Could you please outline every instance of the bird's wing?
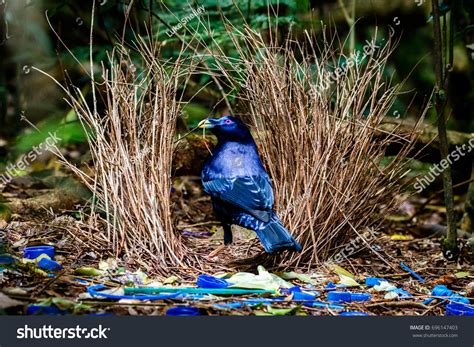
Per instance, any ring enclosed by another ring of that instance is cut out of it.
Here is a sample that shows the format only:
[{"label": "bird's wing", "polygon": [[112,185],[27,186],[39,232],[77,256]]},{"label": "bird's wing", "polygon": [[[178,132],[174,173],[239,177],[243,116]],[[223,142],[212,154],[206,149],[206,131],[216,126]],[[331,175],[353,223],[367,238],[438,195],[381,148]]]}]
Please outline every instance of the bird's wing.
[{"label": "bird's wing", "polygon": [[271,217],[271,210],[274,202],[274,198],[271,185],[267,176],[243,176],[245,177],[221,178],[203,182],[205,191],[212,196],[224,201],[243,210],[247,213],[264,222],[268,222]]}]

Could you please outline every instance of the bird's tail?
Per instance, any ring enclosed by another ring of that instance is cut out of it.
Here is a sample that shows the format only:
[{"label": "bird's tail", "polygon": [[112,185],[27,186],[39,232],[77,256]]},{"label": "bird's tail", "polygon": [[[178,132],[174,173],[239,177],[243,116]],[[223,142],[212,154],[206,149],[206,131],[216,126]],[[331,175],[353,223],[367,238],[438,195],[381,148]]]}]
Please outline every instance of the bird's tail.
[{"label": "bird's tail", "polygon": [[257,235],[262,243],[266,252],[269,253],[278,252],[284,250],[290,250],[300,252],[302,248],[300,244],[293,238],[287,229],[283,226],[278,218],[273,217],[271,221],[261,229],[256,230]]}]

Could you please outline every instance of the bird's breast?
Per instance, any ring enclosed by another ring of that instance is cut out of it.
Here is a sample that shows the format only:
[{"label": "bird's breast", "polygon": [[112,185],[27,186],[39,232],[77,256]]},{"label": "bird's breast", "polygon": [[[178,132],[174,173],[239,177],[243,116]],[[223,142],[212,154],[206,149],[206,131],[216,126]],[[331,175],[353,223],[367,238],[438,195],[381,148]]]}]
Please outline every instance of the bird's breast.
[{"label": "bird's breast", "polygon": [[203,175],[207,176],[211,179],[236,177],[243,176],[248,176],[261,175],[263,168],[260,159],[256,150],[253,146],[232,143],[228,143],[223,146],[218,146],[214,149],[213,154],[206,164],[203,170]]}]

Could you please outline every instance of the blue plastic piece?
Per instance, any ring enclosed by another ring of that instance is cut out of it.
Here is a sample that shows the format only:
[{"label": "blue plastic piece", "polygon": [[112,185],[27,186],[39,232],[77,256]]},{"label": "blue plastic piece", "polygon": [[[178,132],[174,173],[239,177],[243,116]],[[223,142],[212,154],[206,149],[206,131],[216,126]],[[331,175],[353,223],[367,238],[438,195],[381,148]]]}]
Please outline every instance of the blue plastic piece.
[{"label": "blue plastic piece", "polygon": [[199,275],[197,279],[197,286],[201,288],[225,288],[229,287],[230,283],[227,280],[207,275]]},{"label": "blue plastic piece", "polygon": [[381,278],[371,277],[366,277],[365,282],[366,285],[370,287],[372,287],[376,285],[381,285],[379,284],[383,281],[385,281],[389,282],[386,280]]},{"label": "blue plastic piece", "polygon": [[26,247],[24,250],[24,258],[29,259],[35,259],[42,254],[45,254],[49,256],[49,258],[53,259],[55,254],[55,249],[53,246],[49,246],[43,245],[45,246],[38,246]]},{"label": "blue plastic piece", "polygon": [[218,309],[239,309],[245,306],[242,302],[231,302],[229,303],[215,304],[212,306]]},{"label": "blue plastic piece", "polygon": [[333,292],[329,292],[327,297],[329,302],[337,302],[335,303],[348,302],[356,301],[359,302],[366,301],[370,300],[371,296],[370,294],[366,293],[354,293],[342,291],[331,291]]},{"label": "blue plastic piece", "polygon": [[444,285],[438,285],[434,287],[431,294],[432,296],[447,297],[453,295],[453,292],[450,290]]},{"label": "blue plastic piece", "polygon": [[17,260],[14,257],[8,254],[3,254],[1,255],[0,256],[0,264],[4,264],[8,265],[13,263]]},{"label": "blue plastic piece", "polygon": [[55,306],[51,305],[52,306],[47,306],[31,304],[27,306],[27,312],[25,312],[29,315],[64,315],[68,313],[67,311],[63,310],[60,309]]},{"label": "blue plastic piece", "polygon": [[186,307],[174,307],[167,310],[166,313],[167,316],[198,316],[200,315],[200,311],[199,309],[195,307],[188,306]]},{"label": "blue plastic piece", "polygon": [[405,270],[411,274],[412,276],[418,280],[423,283],[426,283],[426,281],[419,275],[405,264],[406,263],[400,262],[400,266]]},{"label": "blue plastic piece", "polygon": [[346,312],[342,312],[338,315],[343,316],[368,316],[370,315],[364,312],[356,311],[344,311]]},{"label": "blue plastic piece", "polygon": [[400,288],[396,288],[396,289],[390,291],[390,292],[394,292],[398,294],[399,294],[400,298],[404,299],[405,298],[410,298],[414,296],[410,293]]},{"label": "blue plastic piece", "polygon": [[332,290],[336,289],[336,285],[332,282],[331,281],[326,285],[325,289],[328,290]]},{"label": "blue plastic piece", "polygon": [[98,285],[91,286],[87,288],[87,292],[94,297],[101,297],[111,299],[121,299],[144,300],[157,300],[174,299],[179,297],[182,294],[178,292],[176,293],[172,293],[152,295],[145,294],[133,295],[119,295],[104,293],[99,292],[104,289],[109,289],[104,285],[100,284]]},{"label": "blue plastic piece", "polygon": [[449,316],[474,316],[474,306],[472,305],[467,305],[459,303],[449,303],[446,307],[446,315]]},{"label": "blue plastic piece", "polygon": [[345,302],[351,302],[351,294],[350,292],[332,291],[328,293],[327,298],[329,302],[338,302],[336,303]]},{"label": "blue plastic piece", "polygon": [[470,304],[470,300],[467,298],[458,294],[454,294],[449,297],[449,300],[454,303],[466,304]]},{"label": "blue plastic piece", "polygon": [[42,258],[37,264],[39,268],[52,272],[59,271],[63,268],[62,267],[60,264],[53,260],[46,258]]},{"label": "blue plastic piece", "polygon": [[342,305],[330,304],[320,301],[309,301],[302,304],[305,306],[319,308],[335,310],[340,311],[338,310],[343,310],[346,308]]},{"label": "blue plastic piece", "polygon": [[351,293],[351,301],[362,302],[370,300],[371,296],[371,294],[365,293]]},{"label": "blue plastic piece", "polygon": [[[449,297],[454,294],[453,293],[452,291],[448,289],[445,285],[438,285],[434,287],[431,293],[432,296],[439,297],[445,297],[445,298]],[[436,299],[437,298],[428,298],[422,303],[426,305],[430,303]]]},{"label": "blue plastic piece", "polygon": [[317,295],[310,292],[301,291],[299,292],[294,292],[293,295],[293,300],[296,301],[311,301],[316,299]]}]

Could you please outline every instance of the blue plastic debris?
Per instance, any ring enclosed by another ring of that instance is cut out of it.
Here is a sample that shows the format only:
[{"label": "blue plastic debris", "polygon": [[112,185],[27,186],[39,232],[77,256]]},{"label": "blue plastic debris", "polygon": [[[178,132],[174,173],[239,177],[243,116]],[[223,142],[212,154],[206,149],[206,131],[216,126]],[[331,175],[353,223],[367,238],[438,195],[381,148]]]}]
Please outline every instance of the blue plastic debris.
[{"label": "blue plastic debris", "polygon": [[239,309],[245,306],[244,303],[240,302],[232,302],[228,303],[214,304],[213,307],[219,309]]},{"label": "blue plastic debris", "polygon": [[4,264],[8,265],[13,263],[17,260],[14,257],[8,254],[3,254],[1,255],[0,256],[0,264]]},{"label": "blue plastic debris", "polygon": [[381,285],[379,284],[383,281],[387,281],[385,279],[373,277],[366,277],[365,282],[366,285],[370,287],[372,287],[376,285]]},{"label": "blue plastic debris", "polygon": [[55,254],[55,248],[52,246],[43,245],[45,246],[38,246],[26,247],[24,250],[24,258],[29,259],[35,259],[41,255],[41,254],[45,254],[49,256],[49,258],[53,259]]},{"label": "blue plastic debris", "polygon": [[320,301],[307,301],[309,302],[304,302],[303,305],[309,307],[321,308],[325,309],[329,309],[338,311],[346,309],[345,308],[345,307],[341,305],[331,304]]},{"label": "blue plastic debris", "polygon": [[423,283],[426,283],[426,281],[419,275],[405,264],[406,263],[400,262],[400,266],[405,270],[411,274],[412,276],[418,280]]},{"label": "blue plastic debris", "polygon": [[227,280],[207,275],[199,275],[197,279],[197,286],[201,288],[225,288],[229,287],[230,283]]},{"label": "blue plastic debris", "polygon": [[120,299],[143,300],[158,300],[173,299],[178,297],[182,294],[178,293],[171,293],[152,295],[145,294],[133,295],[119,295],[106,293],[102,293],[101,290],[108,289],[112,289],[101,284],[98,285],[91,286],[87,288],[87,292],[94,297],[101,297],[111,299]]},{"label": "blue plastic debris", "polygon": [[199,316],[200,312],[199,308],[188,306],[186,307],[174,307],[167,310],[166,313],[167,316]]},{"label": "blue plastic debris", "polygon": [[470,300],[467,298],[458,294],[454,294],[450,296],[449,299],[451,302],[465,304],[470,304]]},{"label": "blue plastic debris", "polygon": [[334,290],[336,289],[336,285],[332,282],[331,281],[326,285],[325,289],[328,290]]},{"label": "blue plastic debris", "polygon": [[293,295],[293,300],[296,301],[310,301],[314,300],[317,296],[318,295],[313,292],[299,291],[301,292],[294,292]]},{"label": "blue plastic debris", "polygon": [[449,303],[446,307],[446,315],[449,316],[474,316],[474,306],[472,305],[467,305],[459,303]]},{"label": "blue plastic debris", "polygon": [[327,297],[329,302],[335,302],[339,303],[344,302],[350,302],[355,301],[359,302],[366,301],[370,300],[371,296],[370,294],[366,293],[356,293],[337,291],[332,291],[330,292],[329,292]]},{"label": "blue plastic debris", "polygon": [[27,312],[25,312],[29,315],[64,315],[68,313],[67,311],[63,310],[60,309],[55,306],[51,305],[49,306],[30,304],[27,308]]},{"label": "blue plastic debris", "polygon": [[62,267],[60,264],[53,260],[46,258],[42,258],[37,264],[39,268],[52,272],[59,271],[63,268]]},{"label": "blue plastic debris", "polygon": [[[448,299],[453,302],[458,303],[463,303],[468,304],[470,303],[469,299],[458,294],[455,294],[449,289],[444,285],[438,285],[434,287],[430,296],[437,297],[444,299]],[[430,303],[436,299],[437,298],[429,298],[422,303],[426,305]]]},{"label": "blue plastic debris", "polygon": [[342,312],[338,315],[343,316],[368,316],[370,315],[364,312],[356,311],[344,311],[346,312]]},{"label": "blue plastic debris", "polygon": [[400,288],[396,288],[396,289],[390,291],[390,292],[394,292],[398,294],[399,294],[400,298],[404,299],[405,298],[410,298],[414,296],[410,293]]}]

